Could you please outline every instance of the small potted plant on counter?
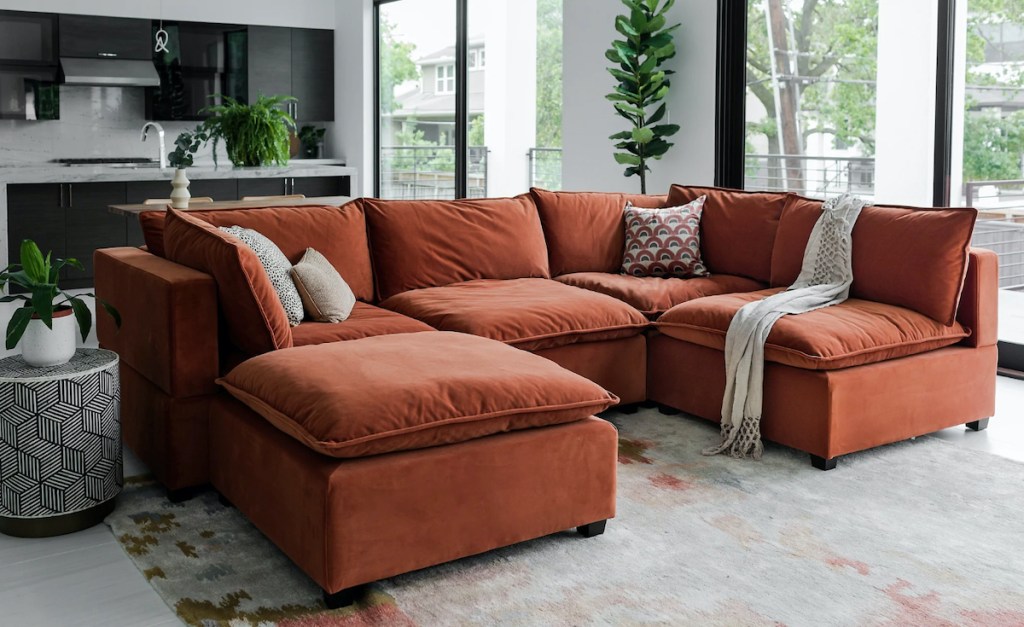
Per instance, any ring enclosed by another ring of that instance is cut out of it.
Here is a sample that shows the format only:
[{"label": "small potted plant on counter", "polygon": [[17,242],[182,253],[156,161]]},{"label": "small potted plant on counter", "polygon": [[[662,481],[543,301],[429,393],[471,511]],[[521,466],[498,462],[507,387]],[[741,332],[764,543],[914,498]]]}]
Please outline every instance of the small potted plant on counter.
[{"label": "small potted plant on counter", "polygon": [[326,129],[322,128],[318,128],[311,125],[305,125],[298,131],[298,136],[301,143],[301,152],[302,158],[309,159],[318,159],[322,158],[323,150],[323,143]]},{"label": "small potted plant on counter", "polygon": [[175,141],[175,149],[168,156],[168,164],[175,168],[175,173],[172,180],[171,206],[176,209],[187,209],[189,205],[190,195],[188,188],[190,183],[185,170],[193,165],[195,152],[208,140],[208,135],[202,123],[194,131],[185,131],[179,134]]},{"label": "small potted plant on counter", "polygon": [[285,103],[295,101],[295,97],[278,95],[269,97],[261,95],[254,104],[246,105],[226,96],[222,96],[224,104],[207,107],[201,112],[213,115],[202,124],[202,130],[213,143],[213,151],[215,164],[219,140],[224,140],[229,159],[236,167],[247,167],[277,165],[287,165],[290,155],[290,132],[295,131],[294,119],[279,106]]},{"label": "small potted plant on counter", "polygon": [[[6,348],[10,350],[21,344],[23,358],[28,365],[35,367],[57,366],[66,363],[74,356],[76,348],[75,329],[76,320],[83,340],[87,338],[92,326],[92,313],[81,297],[90,296],[110,314],[119,328],[122,319],[115,308],[93,294],[69,295],[59,288],[58,280],[61,269],[67,266],[83,270],[81,263],[73,258],[52,260],[50,252],[44,257],[33,240],[23,240],[20,250],[20,264],[12,264],[0,272],[0,288],[5,293],[0,302],[24,301],[24,305],[14,310],[6,331]],[[23,288],[28,294],[6,294],[12,284]]]}]

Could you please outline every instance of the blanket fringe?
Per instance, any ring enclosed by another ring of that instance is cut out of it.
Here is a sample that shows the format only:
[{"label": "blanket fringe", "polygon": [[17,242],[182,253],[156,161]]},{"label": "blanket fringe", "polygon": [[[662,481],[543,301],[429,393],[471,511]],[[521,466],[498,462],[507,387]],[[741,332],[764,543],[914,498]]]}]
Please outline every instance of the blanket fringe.
[{"label": "blanket fringe", "polygon": [[739,428],[735,428],[724,419],[721,426],[721,444],[703,449],[702,454],[708,456],[727,454],[738,459],[748,459],[761,460],[764,448],[760,435],[760,416],[744,417]]}]

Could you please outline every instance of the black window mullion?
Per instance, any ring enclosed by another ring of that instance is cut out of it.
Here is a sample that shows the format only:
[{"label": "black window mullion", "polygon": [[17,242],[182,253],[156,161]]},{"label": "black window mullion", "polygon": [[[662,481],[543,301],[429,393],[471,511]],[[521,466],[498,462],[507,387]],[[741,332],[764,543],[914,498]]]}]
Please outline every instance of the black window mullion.
[{"label": "black window mullion", "polygon": [[747,0],[718,0],[718,34],[716,80],[717,91],[715,163],[715,185],[725,187],[740,189],[744,188],[746,69],[747,23]]},{"label": "black window mullion", "polygon": [[950,183],[952,163],[952,149],[953,92],[955,65],[955,22],[956,0],[938,0],[938,23],[936,79],[935,125],[933,192],[933,205],[939,207],[950,206]]},{"label": "black window mullion", "polygon": [[456,38],[455,85],[455,198],[465,198],[468,194],[468,148],[468,0],[456,0]]}]

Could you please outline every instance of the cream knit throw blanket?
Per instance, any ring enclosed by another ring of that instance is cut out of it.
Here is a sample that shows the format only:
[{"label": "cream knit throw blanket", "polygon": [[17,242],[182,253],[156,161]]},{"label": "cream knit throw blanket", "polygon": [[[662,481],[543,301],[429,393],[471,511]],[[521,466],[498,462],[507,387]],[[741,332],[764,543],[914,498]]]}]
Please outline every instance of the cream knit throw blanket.
[{"label": "cream knit throw blanket", "polygon": [[823,203],[822,212],[812,231],[805,250],[801,272],[796,282],[785,291],[745,305],[737,312],[728,329],[725,348],[726,384],[721,423],[721,443],[704,451],[706,455],[726,453],[738,458],[751,457],[759,459],[763,451],[760,432],[764,366],[764,345],[774,323],[784,315],[804,313],[843,302],[847,299],[853,279],[852,266],[852,229],[865,203],[856,197],[846,194]]}]

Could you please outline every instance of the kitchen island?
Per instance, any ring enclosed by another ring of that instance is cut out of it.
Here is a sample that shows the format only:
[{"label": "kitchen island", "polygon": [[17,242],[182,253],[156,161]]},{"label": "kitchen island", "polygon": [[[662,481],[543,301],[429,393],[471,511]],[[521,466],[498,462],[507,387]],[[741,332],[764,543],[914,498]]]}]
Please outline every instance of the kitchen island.
[{"label": "kitchen island", "polygon": [[[0,268],[17,259],[22,239],[34,239],[44,252],[51,251],[56,258],[76,257],[85,265],[85,272],[71,271],[62,283],[69,287],[92,287],[92,252],[98,248],[142,244],[142,234],[135,216],[111,213],[110,206],[140,204],[148,199],[169,197],[173,169],[156,167],[152,164],[131,164],[72,166],[47,163],[41,164],[0,166]],[[210,163],[188,168],[191,195],[212,197],[216,201],[236,201],[245,196],[263,196],[301,194],[311,198],[346,197],[356,194],[357,170],[332,160],[293,160],[287,166],[274,167],[237,168],[225,163],[216,168]]]}]

